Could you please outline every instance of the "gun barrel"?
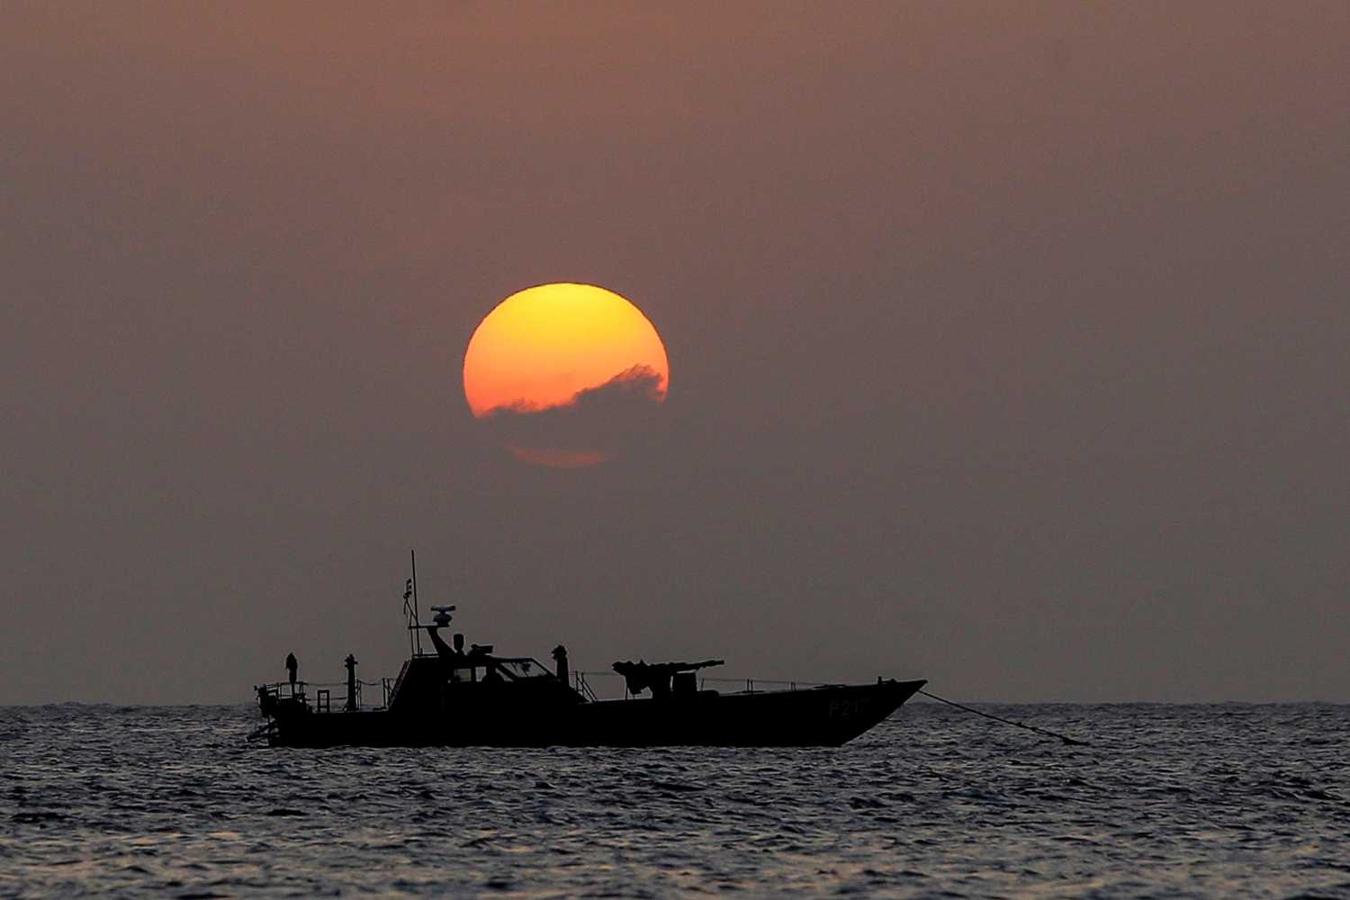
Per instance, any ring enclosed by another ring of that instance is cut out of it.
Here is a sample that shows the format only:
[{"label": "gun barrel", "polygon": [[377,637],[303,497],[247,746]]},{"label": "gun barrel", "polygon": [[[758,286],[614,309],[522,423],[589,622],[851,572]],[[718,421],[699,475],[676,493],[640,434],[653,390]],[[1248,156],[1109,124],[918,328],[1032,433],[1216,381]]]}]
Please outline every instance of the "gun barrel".
[{"label": "gun barrel", "polygon": [[692,671],[708,667],[723,665],[724,660],[705,660],[697,662],[684,662],[660,664],[672,672],[687,671]]}]

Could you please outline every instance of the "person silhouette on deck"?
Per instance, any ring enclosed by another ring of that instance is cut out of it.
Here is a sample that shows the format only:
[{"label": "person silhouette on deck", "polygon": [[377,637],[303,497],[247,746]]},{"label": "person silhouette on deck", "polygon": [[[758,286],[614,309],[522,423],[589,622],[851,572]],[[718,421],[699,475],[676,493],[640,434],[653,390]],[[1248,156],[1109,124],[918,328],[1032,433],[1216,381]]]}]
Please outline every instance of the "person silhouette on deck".
[{"label": "person silhouette on deck", "polygon": [[297,683],[298,663],[294,653],[288,653],[285,662],[285,666],[288,672],[289,682],[292,687]]}]

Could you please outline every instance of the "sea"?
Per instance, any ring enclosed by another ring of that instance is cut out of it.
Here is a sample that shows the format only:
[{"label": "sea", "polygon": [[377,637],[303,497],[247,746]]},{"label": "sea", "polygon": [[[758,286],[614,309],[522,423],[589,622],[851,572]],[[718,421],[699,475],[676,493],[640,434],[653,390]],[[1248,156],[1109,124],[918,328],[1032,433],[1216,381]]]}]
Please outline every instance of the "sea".
[{"label": "sea", "polygon": [[935,703],[911,702],[894,717],[845,747],[832,749],[268,749],[245,739],[258,720],[248,707],[127,707],[68,705],[0,709],[0,896],[308,897],[325,896],[661,897],[724,893],[752,897],[855,895],[885,897],[1350,897],[1350,705],[982,705],[979,710],[1088,741],[1079,747]]}]

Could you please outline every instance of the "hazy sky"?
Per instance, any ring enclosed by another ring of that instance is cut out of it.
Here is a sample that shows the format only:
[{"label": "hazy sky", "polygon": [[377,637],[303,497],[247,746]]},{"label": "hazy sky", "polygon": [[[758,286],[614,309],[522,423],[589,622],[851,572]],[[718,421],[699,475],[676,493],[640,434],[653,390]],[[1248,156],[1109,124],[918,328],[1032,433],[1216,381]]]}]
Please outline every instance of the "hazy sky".
[{"label": "hazy sky", "polygon": [[[727,657],[726,673],[815,680],[925,675],[940,694],[971,699],[1350,699],[1350,3],[944,3],[871,4],[180,4],[6,2],[0,8],[0,526],[0,701],[245,702],[294,649],[311,680],[338,680],[350,651],[367,679],[395,673],[406,645],[399,612],[409,546],[418,548],[423,602],[458,602],[467,639],[542,658],[560,641],[583,670],[624,658]],[[554,279],[599,283],[634,299],[665,337],[672,369],[666,413],[642,449],[589,471],[532,469],[497,449],[474,427],[459,386],[463,349],[480,318],[512,291]]]}]

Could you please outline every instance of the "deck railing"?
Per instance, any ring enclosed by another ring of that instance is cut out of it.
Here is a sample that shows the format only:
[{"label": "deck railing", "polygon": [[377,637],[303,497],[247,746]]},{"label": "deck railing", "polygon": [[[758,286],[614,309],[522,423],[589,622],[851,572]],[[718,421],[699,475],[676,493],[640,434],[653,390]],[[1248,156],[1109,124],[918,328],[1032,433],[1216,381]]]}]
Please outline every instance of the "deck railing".
[{"label": "deck railing", "polygon": [[586,673],[578,671],[574,675],[574,689],[588,700],[594,702],[598,700],[596,693],[591,687],[586,677]]},{"label": "deck railing", "polygon": [[[268,684],[264,687],[276,700],[295,700],[317,713],[329,714],[346,710],[346,682],[317,683],[298,681]],[[588,671],[577,670],[572,673],[574,689],[590,702],[632,698],[625,678],[612,670]],[[818,687],[824,683],[774,679],[699,677],[699,690],[718,689],[731,693],[759,693],[769,689],[793,691]],[[385,677],[376,682],[356,681],[356,710],[366,709],[364,688],[379,688],[381,703],[372,709],[387,709],[397,686],[395,679]]]},{"label": "deck railing", "polygon": [[[295,700],[316,713],[332,713],[334,709],[333,697],[342,698],[337,704],[337,713],[346,711],[347,682],[336,682],[318,683],[299,681],[295,682],[279,682],[262,686],[277,700]],[[386,677],[377,682],[356,681],[355,711],[367,709],[364,702],[364,688],[380,688],[381,704],[370,709],[387,709],[393,689],[393,681]]]},{"label": "deck railing", "polygon": [[707,684],[723,684],[743,686],[746,693],[756,693],[766,686],[771,690],[775,689],[782,690],[795,691],[801,688],[813,688],[821,685],[823,683],[787,680],[755,679],[751,678],[741,679],[706,677],[700,679],[700,690]]},{"label": "deck railing", "polygon": [[[699,690],[716,689],[731,693],[760,693],[766,691],[780,690],[793,691],[821,686],[826,683],[775,679],[699,677]],[[626,680],[614,671],[574,671],[575,688],[590,701],[609,699],[631,699],[633,695],[628,691]],[[600,685],[600,689],[596,690],[595,684]]]}]

